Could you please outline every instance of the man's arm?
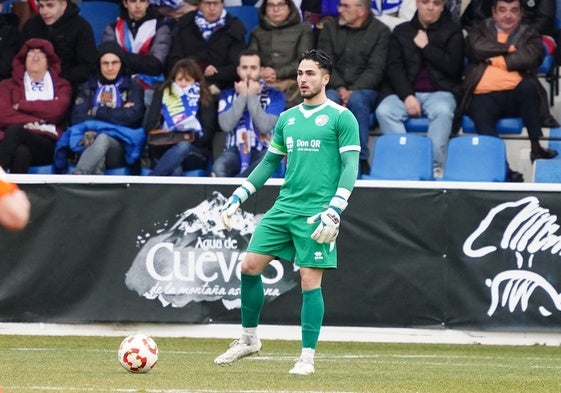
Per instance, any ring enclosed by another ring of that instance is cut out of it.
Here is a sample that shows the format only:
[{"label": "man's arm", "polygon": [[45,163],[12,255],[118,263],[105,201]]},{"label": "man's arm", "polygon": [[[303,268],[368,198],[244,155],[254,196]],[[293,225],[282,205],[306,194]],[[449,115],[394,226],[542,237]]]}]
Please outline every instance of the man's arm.
[{"label": "man's arm", "polygon": [[[239,121],[242,116],[247,105],[247,95],[239,95],[234,97],[231,105],[229,108],[222,111],[219,110],[218,119],[219,125],[221,130],[225,132],[229,132],[233,130]],[[221,101],[225,100],[226,98],[221,97],[220,100]]]}]

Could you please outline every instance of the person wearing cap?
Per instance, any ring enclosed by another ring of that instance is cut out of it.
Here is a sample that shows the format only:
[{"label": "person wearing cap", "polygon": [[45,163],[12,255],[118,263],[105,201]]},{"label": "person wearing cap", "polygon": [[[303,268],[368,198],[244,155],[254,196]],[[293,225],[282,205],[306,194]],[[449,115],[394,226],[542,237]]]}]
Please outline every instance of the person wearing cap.
[{"label": "person wearing cap", "polygon": [[95,71],[88,81],[80,86],[71,115],[72,126],[66,131],[56,147],[55,153],[57,170],[63,172],[66,168],[65,154],[70,150],[78,154],[79,158],[76,166],[72,173],[77,175],[92,174],[104,174],[103,170],[126,165],[133,166],[137,163],[145,141],[144,131],[140,127],[145,113],[144,92],[141,86],[132,79],[128,71],[125,54],[121,47],[114,40],[101,43],[98,49],[98,58]]},{"label": "person wearing cap", "polygon": [[11,64],[15,55],[21,47],[21,35],[17,27],[18,26],[17,17],[13,14],[8,14],[2,13],[3,5],[3,0],[0,0],[0,43],[1,41],[0,50],[0,80],[6,79],[11,76]]},{"label": "person wearing cap", "polygon": [[22,28],[22,35],[24,40],[31,38],[40,38],[50,40],[61,63],[61,76],[72,84],[75,90],[80,83],[86,82],[96,62],[96,45],[93,30],[89,22],[80,16],[78,6],[69,0],[38,0],[39,14],[33,16],[25,22]]},{"label": "person wearing cap", "polygon": [[168,59],[168,68],[171,69],[178,60],[185,57],[191,57],[197,60],[201,68],[212,93],[216,95],[223,89],[232,88],[237,78],[236,69],[240,52],[246,48],[245,35],[246,29],[242,21],[225,10],[223,0],[201,0],[199,6],[199,10],[190,12],[181,17],[178,22],[176,34],[173,34],[172,42]]},{"label": "person wearing cap", "polygon": [[12,62],[12,77],[0,82],[0,129],[0,166],[11,173],[27,173],[30,166],[43,165],[53,164],[53,152],[56,143],[63,131],[66,121],[66,115],[71,102],[72,91],[69,82],[60,77],[60,62],[51,43],[42,39],[30,39],[25,43]]},{"label": "person wearing cap", "polygon": [[105,28],[102,41],[116,41],[123,48],[125,57],[130,71],[133,75],[133,79],[145,89],[146,105],[150,103],[154,86],[163,82],[165,78],[163,74],[171,42],[170,28],[156,12],[148,0],[123,0],[121,8],[121,14],[119,18]]}]

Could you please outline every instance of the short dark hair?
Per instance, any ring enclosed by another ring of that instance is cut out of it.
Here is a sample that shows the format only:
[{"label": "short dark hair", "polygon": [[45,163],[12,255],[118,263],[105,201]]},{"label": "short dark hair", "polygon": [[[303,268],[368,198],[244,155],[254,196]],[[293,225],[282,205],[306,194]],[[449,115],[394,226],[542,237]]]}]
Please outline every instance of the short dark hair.
[{"label": "short dark hair", "polygon": [[321,50],[315,49],[311,49],[301,54],[299,59],[299,63],[304,60],[309,60],[314,61],[318,65],[320,69],[325,69],[330,76],[333,69],[333,63],[330,57],[326,53]]},{"label": "short dark hair", "polygon": [[497,5],[498,1],[503,1],[507,3],[512,3],[518,1],[522,10],[522,2],[521,0],[493,0],[492,3],[492,7],[493,9],[497,7]]},{"label": "short dark hair", "polygon": [[259,52],[255,49],[246,49],[241,52],[238,58],[238,65],[240,62],[240,60],[242,56],[255,56],[259,57],[261,63],[261,57]]}]

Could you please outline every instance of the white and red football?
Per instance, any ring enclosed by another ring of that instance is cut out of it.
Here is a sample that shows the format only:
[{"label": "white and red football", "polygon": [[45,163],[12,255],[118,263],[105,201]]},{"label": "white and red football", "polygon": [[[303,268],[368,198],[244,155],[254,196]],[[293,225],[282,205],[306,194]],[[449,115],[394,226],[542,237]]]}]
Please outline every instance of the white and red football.
[{"label": "white and red football", "polygon": [[159,351],[156,343],[152,338],[144,334],[135,334],[125,338],[121,343],[118,352],[118,359],[121,365],[128,371],[134,373],[145,373],[150,371],[156,364],[158,360]]}]

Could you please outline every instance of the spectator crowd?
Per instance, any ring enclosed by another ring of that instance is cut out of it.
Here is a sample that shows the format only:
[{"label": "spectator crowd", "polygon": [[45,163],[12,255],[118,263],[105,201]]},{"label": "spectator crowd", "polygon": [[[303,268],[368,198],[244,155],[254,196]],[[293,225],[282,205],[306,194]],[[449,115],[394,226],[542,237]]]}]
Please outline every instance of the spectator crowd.
[{"label": "spectator crowd", "polygon": [[[406,133],[406,120],[422,116],[428,119],[427,135],[433,144],[434,176],[441,177],[450,137],[458,133],[462,116],[469,115],[478,133],[499,137],[495,124],[502,117],[521,117],[529,133],[530,160],[554,158],[558,153],[539,144],[543,127],[559,127],[559,122],[551,116],[546,92],[536,76],[544,55],[557,52],[556,0],[273,0],[264,0],[256,5],[259,22],[254,28],[227,11],[228,0],[121,0],[119,17],[104,29],[101,43],[97,46],[91,24],[80,13],[79,5],[69,0],[28,0],[26,13],[5,11],[0,16],[0,166],[11,173],[27,173],[32,166],[53,165],[58,173],[101,174],[112,168],[127,167],[131,173],[159,176],[181,176],[185,171],[198,170],[220,177],[246,176],[261,161],[271,141],[274,126],[281,112],[302,102],[296,77],[299,54],[316,47],[331,56],[334,67],[326,92],[329,99],[349,109],[358,121],[361,147],[359,175],[370,173],[370,131],[378,125],[381,133]],[[507,181],[523,182],[522,175],[509,167]]]}]

